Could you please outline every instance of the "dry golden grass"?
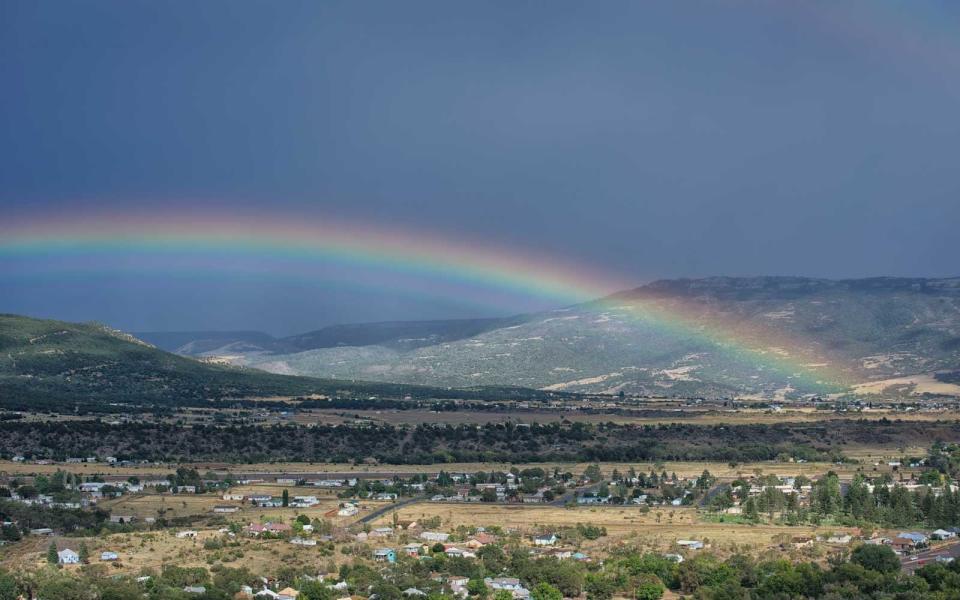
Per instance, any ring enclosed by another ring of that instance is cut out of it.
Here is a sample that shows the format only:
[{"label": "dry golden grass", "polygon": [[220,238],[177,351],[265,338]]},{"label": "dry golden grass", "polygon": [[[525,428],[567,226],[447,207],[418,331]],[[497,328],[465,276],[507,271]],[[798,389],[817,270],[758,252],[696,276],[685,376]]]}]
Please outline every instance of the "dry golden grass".
[{"label": "dry golden grass", "polygon": [[[160,570],[165,565],[208,568],[217,562],[234,568],[245,567],[256,573],[274,573],[283,566],[307,567],[315,572],[326,572],[327,564],[342,562],[348,558],[337,552],[328,557],[323,556],[320,547],[295,546],[284,540],[265,540],[240,536],[232,538],[213,530],[199,530],[197,538],[176,538],[176,530],[116,534],[92,538],[62,538],[60,544],[76,549],[82,540],[89,547],[91,565],[103,565],[107,573],[137,575],[146,570]],[[18,544],[17,553],[8,553],[0,564],[7,569],[42,567],[45,563],[45,555],[49,538],[44,538],[40,543]],[[107,550],[117,552],[120,559],[115,563],[106,563],[99,560],[100,553]],[[213,550],[204,549],[204,542],[211,539],[222,540],[226,547]],[[67,566],[66,570],[78,570],[80,566]]]},{"label": "dry golden grass", "polygon": [[[794,536],[853,530],[839,527],[821,528],[807,526],[793,527],[774,525],[743,525],[726,523],[704,522],[693,507],[673,507],[651,508],[648,513],[637,507],[591,507],[565,508],[548,506],[471,504],[463,505],[423,503],[404,507],[397,511],[401,520],[417,520],[433,517],[441,517],[443,530],[451,530],[461,526],[498,526],[526,535],[574,526],[578,523],[606,528],[609,537],[584,544],[586,548],[601,549],[620,544],[628,544],[662,551],[675,548],[676,541],[682,539],[696,539],[712,545],[717,550],[761,551]],[[390,524],[393,514],[387,513],[374,524]]]}]

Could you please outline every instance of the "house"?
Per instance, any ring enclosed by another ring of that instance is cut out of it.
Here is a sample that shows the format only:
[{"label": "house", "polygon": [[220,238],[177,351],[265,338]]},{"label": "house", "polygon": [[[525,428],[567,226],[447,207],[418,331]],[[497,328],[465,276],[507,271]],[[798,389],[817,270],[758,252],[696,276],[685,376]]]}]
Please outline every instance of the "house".
[{"label": "house", "polygon": [[465,544],[469,548],[474,549],[478,549],[497,541],[497,537],[493,535],[483,532],[482,532],[470,537]]},{"label": "house", "polygon": [[389,537],[393,535],[393,529],[389,527],[381,527],[373,529],[370,533],[370,537],[378,537],[382,538],[385,537]]},{"label": "house", "polygon": [[509,591],[515,600],[527,600],[530,596],[530,591],[523,587],[517,578],[498,577],[493,579],[489,578],[484,579],[485,585],[496,592],[501,591]]},{"label": "house", "polygon": [[446,547],[444,551],[448,557],[457,557],[466,558],[475,557],[475,554],[464,550],[454,546]]},{"label": "house", "polygon": [[222,499],[226,501],[244,501],[244,495],[242,494],[230,493],[226,493],[222,495]]},{"label": "house", "polygon": [[607,504],[609,501],[609,497],[603,497],[587,495],[577,497],[577,503],[581,505],[586,505]]},{"label": "house", "polygon": [[206,590],[205,586],[186,586],[182,589],[184,593],[193,594],[205,594]]},{"label": "house", "polygon": [[484,580],[488,586],[497,591],[504,590],[509,591],[513,591],[522,587],[519,578],[499,577],[497,578],[488,578]]},{"label": "house", "polygon": [[935,540],[943,540],[955,538],[957,534],[951,531],[946,530],[942,529],[938,529],[931,533],[931,538]]},{"label": "house", "polygon": [[80,564],[80,558],[78,553],[70,549],[65,549],[57,552],[58,558],[58,564]]},{"label": "house", "polygon": [[109,551],[105,551],[101,553],[100,558],[101,561],[116,561],[120,558],[116,552]]},{"label": "house", "polygon": [[312,539],[296,537],[290,540],[290,544],[305,546],[317,546],[317,541]]},{"label": "house", "polygon": [[418,557],[421,548],[421,544],[413,543],[408,543],[403,548],[403,552],[408,556],[414,557]]},{"label": "house", "polygon": [[234,513],[238,511],[240,507],[233,505],[216,505],[213,509],[213,513],[219,513],[223,514]]},{"label": "house", "polygon": [[358,514],[359,510],[357,506],[353,504],[346,504],[337,510],[337,515],[341,517],[348,517],[353,516]]},{"label": "house", "polygon": [[396,554],[394,550],[389,548],[382,548],[374,551],[374,560],[378,562],[387,562],[392,563],[396,562]]},{"label": "house", "polygon": [[403,595],[411,597],[424,597],[428,595],[426,593],[416,588],[410,587],[402,591]]},{"label": "house", "polygon": [[291,500],[290,505],[295,507],[308,508],[319,504],[319,500],[316,496],[308,495],[295,495]]},{"label": "house", "polygon": [[277,600],[295,600],[299,596],[300,592],[290,587],[288,587],[279,591],[277,596]]},{"label": "house", "polygon": [[917,546],[924,545],[928,543],[928,538],[925,534],[917,532],[906,532],[899,534],[899,538],[904,538],[912,540]]},{"label": "house", "polygon": [[438,542],[443,543],[447,541],[449,537],[448,533],[426,531],[421,533],[420,533],[419,537],[424,540],[431,542]]},{"label": "house", "polygon": [[465,590],[469,582],[469,578],[461,576],[451,576],[447,579],[447,583],[451,589],[457,595],[461,589]]},{"label": "house", "polygon": [[891,546],[896,552],[905,553],[914,549],[917,545],[915,541],[911,539],[900,536],[898,536],[891,541]]},{"label": "house", "polygon": [[556,535],[552,533],[544,535],[539,535],[534,537],[534,544],[537,546],[551,546],[557,543],[558,539]]},{"label": "house", "polygon": [[692,550],[704,549],[704,544],[702,541],[692,540],[678,540],[677,543],[678,546]]},{"label": "house", "polygon": [[840,535],[833,535],[827,538],[827,543],[832,544],[848,544],[852,541],[852,536],[848,534],[842,534]]},{"label": "house", "polygon": [[36,528],[30,530],[30,535],[39,535],[48,536],[53,534],[53,530],[50,528]]}]

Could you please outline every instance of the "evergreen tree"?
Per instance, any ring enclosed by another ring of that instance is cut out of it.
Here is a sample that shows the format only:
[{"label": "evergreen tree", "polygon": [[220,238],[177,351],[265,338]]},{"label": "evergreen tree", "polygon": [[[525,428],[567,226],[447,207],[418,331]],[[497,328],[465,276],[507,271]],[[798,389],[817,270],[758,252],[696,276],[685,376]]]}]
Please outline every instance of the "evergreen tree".
[{"label": "evergreen tree", "polygon": [[51,542],[48,547],[46,555],[47,562],[54,565],[58,564],[59,558],[56,544],[53,542]]}]

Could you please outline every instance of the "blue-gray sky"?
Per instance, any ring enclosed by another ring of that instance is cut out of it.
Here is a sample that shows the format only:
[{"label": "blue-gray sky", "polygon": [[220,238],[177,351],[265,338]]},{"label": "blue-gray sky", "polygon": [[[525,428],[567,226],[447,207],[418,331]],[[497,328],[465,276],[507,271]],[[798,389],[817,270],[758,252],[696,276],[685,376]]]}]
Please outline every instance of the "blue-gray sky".
[{"label": "blue-gray sky", "polygon": [[[512,247],[528,247],[643,281],[666,277],[778,274],[832,277],[958,275],[957,225],[960,220],[960,4],[947,2],[448,2],[89,1],[4,0],[0,10],[0,214],[170,205],[172,209],[256,207],[284,214],[322,214],[456,236],[467,234]],[[0,311],[106,322],[129,329],[257,328],[284,334],[334,322],[478,315],[544,308],[542,300],[517,298],[515,307],[482,308],[461,298],[422,297],[412,290],[321,281],[262,284],[243,277],[188,278],[104,273],[67,282],[6,269],[0,260]]]}]

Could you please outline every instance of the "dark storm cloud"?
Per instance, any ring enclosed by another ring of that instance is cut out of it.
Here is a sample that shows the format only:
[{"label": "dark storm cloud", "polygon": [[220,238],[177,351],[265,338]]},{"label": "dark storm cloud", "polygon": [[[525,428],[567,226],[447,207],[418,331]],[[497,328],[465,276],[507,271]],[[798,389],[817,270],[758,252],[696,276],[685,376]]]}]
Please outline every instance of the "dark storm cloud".
[{"label": "dark storm cloud", "polygon": [[[955,168],[960,126],[957,117],[960,21],[952,4],[916,3],[903,15],[886,3],[604,3],[62,2],[10,1],[0,6],[0,209],[9,213],[41,207],[71,211],[93,206],[164,205],[268,206],[280,213],[332,214],[434,231],[453,237],[466,231],[513,245],[539,247],[642,279],[721,274],[793,274],[835,277],[875,275],[954,275],[960,172]],[[137,328],[183,328],[188,323],[290,330],[333,321],[474,314],[477,308],[453,302],[398,300],[388,291],[330,292],[330,285],[261,291],[245,282],[127,281],[108,286],[15,282],[0,309],[102,319]],[[231,305],[229,311],[204,309],[178,299],[200,295]],[[282,319],[263,308],[285,306]],[[177,311],[190,311],[176,327]]]}]

